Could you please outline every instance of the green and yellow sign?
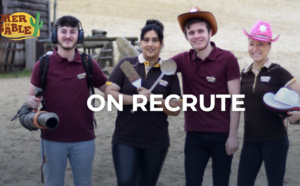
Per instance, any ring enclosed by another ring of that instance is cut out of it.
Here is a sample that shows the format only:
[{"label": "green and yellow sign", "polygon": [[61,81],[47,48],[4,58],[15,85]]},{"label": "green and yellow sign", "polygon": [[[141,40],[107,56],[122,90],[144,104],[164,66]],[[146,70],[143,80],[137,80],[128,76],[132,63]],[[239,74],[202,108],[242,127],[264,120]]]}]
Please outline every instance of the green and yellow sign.
[{"label": "green and yellow sign", "polygon": [[31,38],[35,38],[40,36],[40,29],[41,29],[43,25],[43,21],[40,22],[40,15],[38,11],[35,18],[30,15],[30,14],[23,12],[18,12],[16,13],[3,15],[5,14],[1,14],[0,23],[0,32],[2,36],[8,38],[12,40],[19,40]]}]

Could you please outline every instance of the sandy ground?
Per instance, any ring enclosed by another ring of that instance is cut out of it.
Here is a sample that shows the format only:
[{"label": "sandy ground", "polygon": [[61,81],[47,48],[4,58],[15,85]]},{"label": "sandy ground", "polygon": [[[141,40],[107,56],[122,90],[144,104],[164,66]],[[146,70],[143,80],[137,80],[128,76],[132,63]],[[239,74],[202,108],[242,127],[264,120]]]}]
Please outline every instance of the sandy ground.
[{"label": "sandy ground", "polygon": [[[300,67],[298,63],[300,50],[298,43],[300,43],[300,2],[296,0],[268,0],[264,1],[256,0],[230,0],[226,1],[218,0],[213,1],[207,0],[200,1],[192,0],[114,0],[107,1],[99,0],[88,0],[84,1],[78,0],[69,1],[65,0],[58,0],[57,11],[57,17],[69,14],[76,16],[82,21],[86,36],[91,34],[92,29],[106,30],[109,36],[132,36],[139,37],[140,31],[147,19],[154,18],[161,20],[165,26],[165,46],[162,52],[162,57],[166,58],[191,48],[185,40],[180,30],[176,19],[178,15],[189,10],[192,6],[197,5],[203,10],[208,10],[215,14],[219,28],[217,35],[211,39],[220,47],[231,51],[238,57],[241,70],[251,61],[247,53],[247,40],[242,31],[243,26],[248,31],[255,22],[259,19],[271,22],[274,34],[281,34],[279,41],[273,44],[270,56],[273,60],[285,67],[299,80],[300,75],[298,70]],[[41,162],[40,158],[39,137],[40,132],[30,132],[21,127],[18,121],[8,122],[24,102],[29,83],[29,78],[16,78],[0,79],[0,177],[0,185],[15,186],[35,186],[42,185],[40,181],[40,168]],[[111,138],[114,128],[114,120],[116,116],[116,110],[111,112],[104,110],[95,114],[99,124],[96,130],[96,153],[93,172],[93,185],[98,186],[110,186],[117,185],[111,155]],[[169,117],[170,125],[171,146],[158,182],[159,186],[184,186],[183,150],[185,134],[183,127],[184,118],[182,113],[176,117]],[[300,181],[297,176],[299,171],[300,158],[300,125],[290,125],[288,129],[290,141],[290,145],[285,178],[285,185],[290,186],[300,185]],[[234,155],[230,185],[236,185],[238,163],[240,154],[240,150]],[[265,172],[262,166],[256,181],[256,186],[263,186],[267,185]],[[203,185],[207,186],[212,185],[211,163],[208,163]],[[73,185],[71,169],[68,165],[65,180],[65,186]],[[243,129],[243,120],[241,120],[239,131],[240,147],[242,143]]]}]

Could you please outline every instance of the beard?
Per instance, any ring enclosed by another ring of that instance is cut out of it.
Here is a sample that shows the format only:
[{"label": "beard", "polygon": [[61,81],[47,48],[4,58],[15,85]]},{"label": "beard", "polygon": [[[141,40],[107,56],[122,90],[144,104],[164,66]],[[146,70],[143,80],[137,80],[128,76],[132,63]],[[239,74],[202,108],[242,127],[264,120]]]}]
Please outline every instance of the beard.
[{"label": "beard", "polygon": [[197,49],[198,52],[202,51],[206,49],[209,43],[209,41],[208,41],[205,46],[199,49]]},{"label": "beard", "polygon": [[196,48],[197,52],[199,52],[205,50],[210,43],[210,37],[208,37],[207,41],[204,47],[197,49]]},{"label": "beard", "polygon": [[58,41],[58,44],[62,49],[67,50],[72,50],[76,47],[77,43],[75,43],[71,46],[65,46],[64,47],[63,42]]}]

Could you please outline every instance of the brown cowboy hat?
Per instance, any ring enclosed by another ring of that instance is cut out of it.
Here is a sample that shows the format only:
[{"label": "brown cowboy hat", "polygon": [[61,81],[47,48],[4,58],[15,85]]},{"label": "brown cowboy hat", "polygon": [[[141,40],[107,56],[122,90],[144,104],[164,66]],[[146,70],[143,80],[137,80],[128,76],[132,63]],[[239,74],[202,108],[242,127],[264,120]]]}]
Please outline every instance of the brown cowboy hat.
[{"label": "brown cowboy hat", "polygon": [[207,21],[210,26],[212,30],[212,36],[216,34],[218,27],[217,28],[217,23],[214,16],[211,12],[203,11],[199,11],[201,10],[197,7],[192,7],[188,13],[184,13],[178,16],[178,19],[177,17],[180,26],[183,32],[184,32],[184,26],[187,20],[194,18],[200,18],[206,21]]}]

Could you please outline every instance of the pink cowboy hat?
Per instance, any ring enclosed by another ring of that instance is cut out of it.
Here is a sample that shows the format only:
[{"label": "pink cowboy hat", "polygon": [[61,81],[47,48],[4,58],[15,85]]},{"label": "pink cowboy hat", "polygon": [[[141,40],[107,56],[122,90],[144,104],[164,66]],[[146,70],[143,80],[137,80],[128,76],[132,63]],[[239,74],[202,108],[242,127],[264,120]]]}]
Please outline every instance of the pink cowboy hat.
[{"label": "pink cowboy hat", "polygon": [[195,18],[200,18],[206,21],[207,21],[211,28],[212,32],[212,36],[215,35],[218,29],[217,23],[214,16],[211,12],[206,11],[202,11],[197,7],[192,7],[189,11],[188,13],[184,13],[178,16],[178,18],[177,18],[182,31],[184,32],[184,26],[186,22],[190,19]]},{"label": "pink cowboy hat", "polygon": [[272,30],[270,24],[271,23],[260,21],[262,20],[258,20],[251,29],[250,33],[247,33],[245,29],[243,29],[245,35],[250,38],[256,40],[266,42],[274,42],[278,40],[280,35],[279,35],[274,39],[272,39]]}]

